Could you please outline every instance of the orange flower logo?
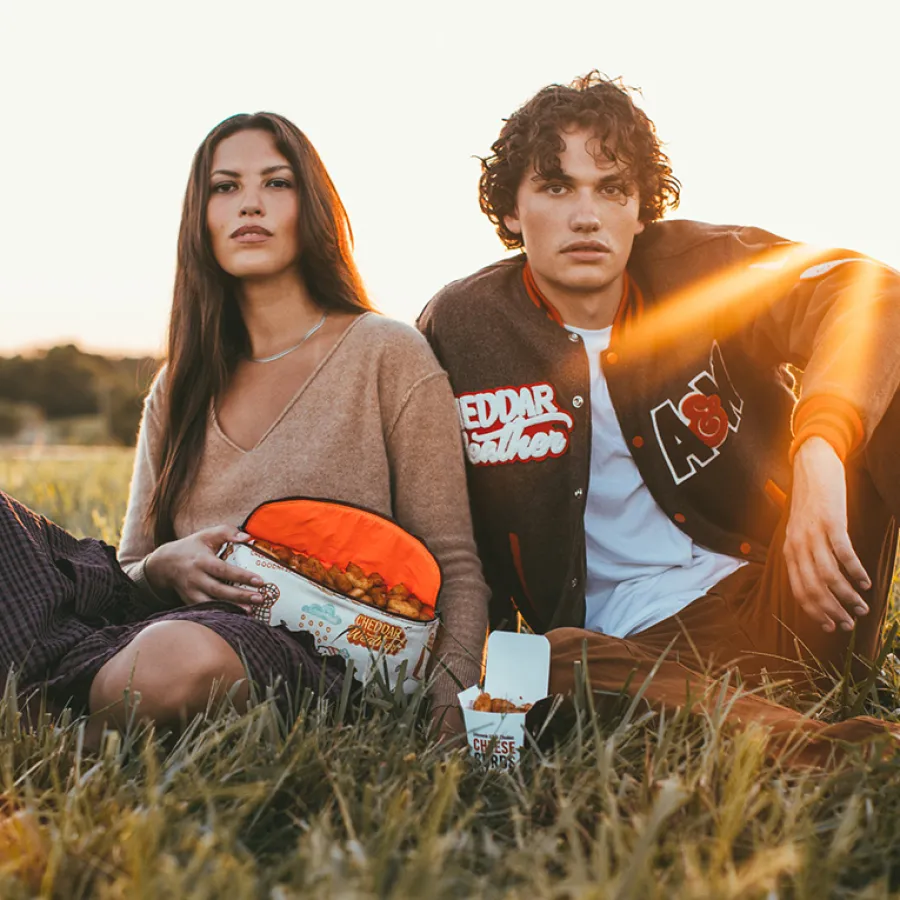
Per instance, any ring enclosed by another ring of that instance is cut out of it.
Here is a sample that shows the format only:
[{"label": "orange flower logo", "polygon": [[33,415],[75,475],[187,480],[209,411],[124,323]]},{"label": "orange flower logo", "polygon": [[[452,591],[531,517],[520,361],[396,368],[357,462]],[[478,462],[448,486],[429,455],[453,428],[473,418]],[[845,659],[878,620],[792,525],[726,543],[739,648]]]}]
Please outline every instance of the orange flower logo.
[{"label": "orange flower logo", "polygon": [[680,406],[682,414],[688,419],[689,427],[698,438],[711,448],[715,448],[721,445],[727,437],[729,423],[727,414],[722,405],[721,399],[717,393],[709,396],[699,393],[694,393],[683,398]]}]

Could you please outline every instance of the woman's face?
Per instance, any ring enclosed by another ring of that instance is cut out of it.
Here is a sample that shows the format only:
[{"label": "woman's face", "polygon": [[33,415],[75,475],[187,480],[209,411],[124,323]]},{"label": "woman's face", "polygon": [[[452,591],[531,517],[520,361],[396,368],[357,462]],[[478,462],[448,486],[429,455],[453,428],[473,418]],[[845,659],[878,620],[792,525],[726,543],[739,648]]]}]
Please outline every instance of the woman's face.
[{"label": "woman's face", "polygon": [[207,215],[207,223],[215,258],[224,271],[237,278],[266,278],[278,275],[295,266],[299,253],[297,228],[298,200],[296,177],[287,160],[276,147],[273,135],[263,130],[244,130],[219,142],[213,157]]}]

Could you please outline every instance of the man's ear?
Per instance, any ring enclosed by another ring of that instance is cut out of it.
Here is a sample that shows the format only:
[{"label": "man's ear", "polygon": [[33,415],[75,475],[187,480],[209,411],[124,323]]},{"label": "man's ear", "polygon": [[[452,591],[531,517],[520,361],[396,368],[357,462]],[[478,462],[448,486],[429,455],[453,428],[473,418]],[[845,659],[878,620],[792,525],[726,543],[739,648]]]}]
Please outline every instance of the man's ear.
[{"label": "man's ear", "polygon": [[522,231],[521,224],[516,210],[511,214],[503,217],[503,221],[506,228],[513,234],[521,235]]},{"label": "man's ear", "polygon": [[637,223],[635,228],[634,235],[636,236],[640,234],[644,231],[645,225],[643,221],[639,219]]}]

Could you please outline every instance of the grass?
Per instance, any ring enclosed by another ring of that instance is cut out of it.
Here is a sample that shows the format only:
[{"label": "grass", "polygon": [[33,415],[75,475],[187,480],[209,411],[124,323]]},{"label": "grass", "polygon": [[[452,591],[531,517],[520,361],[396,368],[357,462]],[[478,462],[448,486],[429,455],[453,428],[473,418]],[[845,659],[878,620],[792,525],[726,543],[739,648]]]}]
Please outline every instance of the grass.
[{"label": "grass", "polygon": [[[463,753],[436,747],[423,732],[420,696],[398,704],[376,696],[359,706],[335,711],[304,694],[293,717],[285,717],[263,696],[243,715],[226,705],[198,719],[178,739],[137,724],[124,735],[107,734],[99,753],[84,750],[84,721],[68,714],[27,728],[18,715],[13,691],[0,699],[0,897],[206,898],[397,897],[617,898],[875,898],[900,896],[900,760],[879,761],[859,753],[834,772],[794,774],[767,761],[755,730],[729,735],[721,729],[715,708],[708,716],[651,716],[627,704],[602,720],[581,708],[577,726],[557,746],[530,749],[515,772],[484,771]],[[116,541],[127,492],[130,455],[117,451],[72,457],[0,458],[0,486],[76,532]],[[900,676],[893,656],[869,686],[839,685],[818,714],[830,718],[855,705],[888,718],[900,704]]]}]

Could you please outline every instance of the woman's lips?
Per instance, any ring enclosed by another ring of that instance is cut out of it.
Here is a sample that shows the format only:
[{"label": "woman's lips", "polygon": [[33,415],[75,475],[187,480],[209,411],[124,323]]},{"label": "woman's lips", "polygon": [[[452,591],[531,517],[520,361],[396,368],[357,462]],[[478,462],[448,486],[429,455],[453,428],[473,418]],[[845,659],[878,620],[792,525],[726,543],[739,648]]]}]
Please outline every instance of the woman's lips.
[{"label": "woman's lips", "polygon": [[230,237],[238,242],[250,244],[264,242],[273,236],[269,230],[260,225],[242,225],[231,233]]},{"label": "woman's lips", "polygon": [[235,235],[233,239],[242,244],[248,244],[264,242],[270,239],[271,235],[258,232],[246,232],[242,234]]}]

